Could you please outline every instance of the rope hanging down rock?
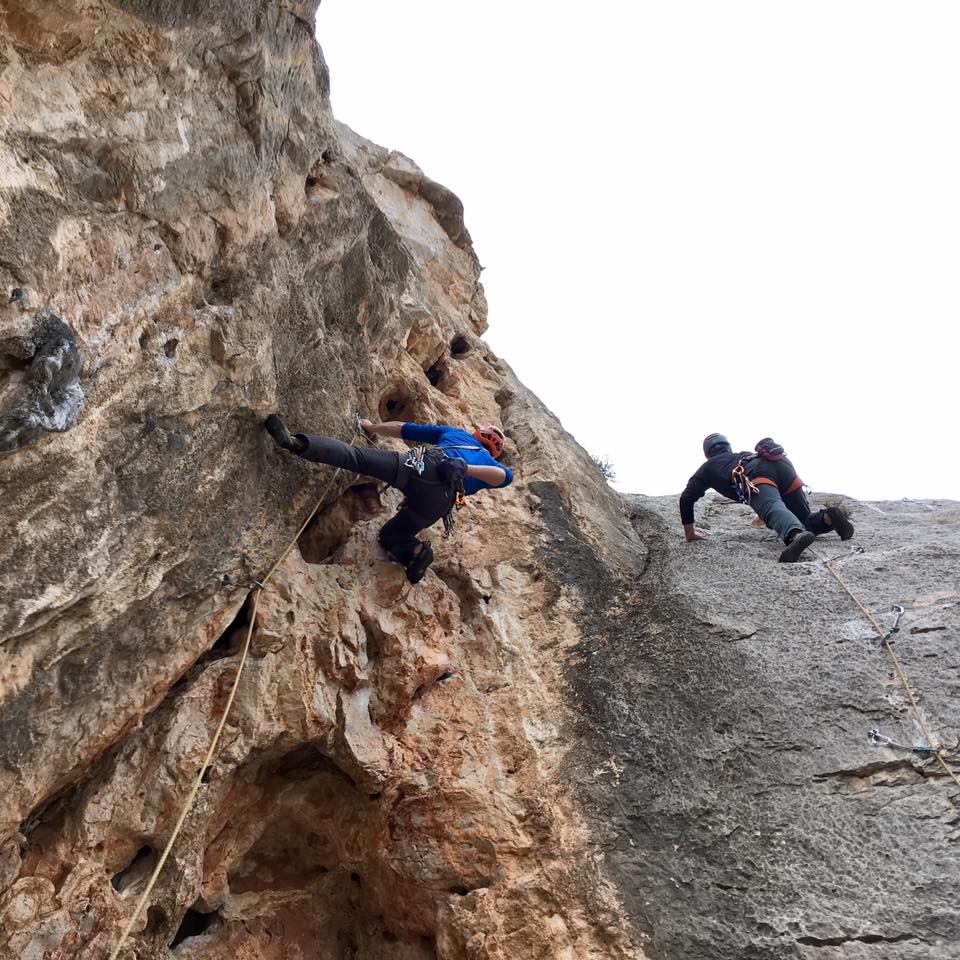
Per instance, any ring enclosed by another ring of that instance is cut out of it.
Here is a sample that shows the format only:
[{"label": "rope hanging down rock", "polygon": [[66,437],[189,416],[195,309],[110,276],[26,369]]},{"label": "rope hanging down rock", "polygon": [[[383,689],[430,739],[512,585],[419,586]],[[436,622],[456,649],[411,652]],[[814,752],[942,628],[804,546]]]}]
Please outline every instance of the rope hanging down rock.
[{"label": "rope hanging down rock", "polygon": [[[196,775],[183,807],[165,847],[133,911],[124,927],[119,940],[110,955],[109,960],[116,960],[137,919],[141,913],[180,832],[201,784],[203,777],[212,761],[233,702],[247,660],[261,594],[266,585],[325,501],[326,497],[343,468],[337,467],[324,488],[317,502],[294,536],[263,578],[255,581],[256,586],[253,592],[254,600],[249,623],[236,674],[223,712],[203,762]],[[349,443],[354,446],[358,436],[362,435],[357,414],[354,434]]]},{"label": "rope hanging down rock", "polygon": [[890,657],[899,680],[908,697],[914,713],[930,750],[925,751],[936,758],[948,776],[960,787],[960,779],[941,754],[942,748],[936,745],[917,702],[916,695],[894,650],[891,638],[897,627],[890,631],[884,631],[874,616],[853,592],[841,576],[834,568],[830,560],[822,557],[811,549],[811,552],[833,576],[873,627]]}]

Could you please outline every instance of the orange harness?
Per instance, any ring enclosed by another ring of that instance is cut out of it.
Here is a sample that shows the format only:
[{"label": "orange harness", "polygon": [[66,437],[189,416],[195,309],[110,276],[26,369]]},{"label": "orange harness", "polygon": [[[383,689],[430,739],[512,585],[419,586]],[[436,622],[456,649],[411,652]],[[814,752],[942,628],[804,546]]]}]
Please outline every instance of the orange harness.
[{"label": "orange harness", "polygon": [[[746,460],[740,462],[731,472],[732,481],[740,499],[745,504],[750,505],[752,495],[759,492],[759,485],[766,484],[779,488],[775,480],[763,476],[750,478],[746,475],[745,468]],[[782,495],[792,494],[803,487],[803,482],[797,475]]]},{"label": "orange harness", "polygon": [[[801,478],[798,475],[791,483],[785,491],[783,491],[784,495],[788,495],[793,493],[802,488],[804,484]],[[777,486],[776,482],[772,479],[764,477],[754,477],[752,479],[754,484],[767,484]]]}]

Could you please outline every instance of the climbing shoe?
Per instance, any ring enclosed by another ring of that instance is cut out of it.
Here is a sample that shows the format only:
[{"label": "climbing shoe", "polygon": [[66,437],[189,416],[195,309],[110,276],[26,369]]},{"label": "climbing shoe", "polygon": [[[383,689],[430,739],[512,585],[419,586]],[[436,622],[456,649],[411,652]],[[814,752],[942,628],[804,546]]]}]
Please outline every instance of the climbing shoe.
[{"label": "climbing shoe", "polygon": [[850,521],[845,511],[841,507],[832,506],[826,508],[825,511],[832,529],[837,532],[841,540],[845,541],[850,539],[854,534],[854,526]]},{"label": "climbing shoe", "polygon": [[424,577],[426,572],[434,558],[434,554],[430,545],[428,542],[423,542],[419,553],[415,555],[405,567],[406,576],[411,584],[416,584]]},{"label": "climbing shoe", "polygon": [[298,444],[297,438],[292,437],[286,425],[282,419],[278,414],[271,414],[265,420],[263,425],[278,446],[294,452],[301,452],[305,448],[301,440]]},{"label": "climbing shoe", "polygon": [[795,562],[799,559],[802,552],[814,542],[815,536],[811,531],[801,531],[794,537],[786,548],[781,554],[779,558],[779,562],[784,563],[790,563]]},{"label": "climbing shoe", "polygon": [[279,446],[285,449],[292,449],[292,440],[288,429],[282,418],[275,413],[268,416],[264,422],[263,426],[277,444]]}]

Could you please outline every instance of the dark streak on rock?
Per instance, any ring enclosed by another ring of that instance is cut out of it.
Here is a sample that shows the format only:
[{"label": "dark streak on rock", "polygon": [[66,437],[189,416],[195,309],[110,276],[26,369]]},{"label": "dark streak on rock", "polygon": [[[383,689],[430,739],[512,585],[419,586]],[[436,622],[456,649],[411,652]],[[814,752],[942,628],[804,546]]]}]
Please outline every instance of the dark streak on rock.
[{"label": "dark streak on rock", "polygon": [[11,338],[0,343],[0,364],[6,357],[8,369],[11,365],[9,359],[22,362],[25,357],[30,358],[24,384],[10,409],[0,415],[0,452],[8,452],[33,444],[50,431],[65,431],[74,426],[84,401],[84,394],[80,384],[83,355],[78,345],[74,331],[53,313],[40,314],[36,328],[28,336]]}]

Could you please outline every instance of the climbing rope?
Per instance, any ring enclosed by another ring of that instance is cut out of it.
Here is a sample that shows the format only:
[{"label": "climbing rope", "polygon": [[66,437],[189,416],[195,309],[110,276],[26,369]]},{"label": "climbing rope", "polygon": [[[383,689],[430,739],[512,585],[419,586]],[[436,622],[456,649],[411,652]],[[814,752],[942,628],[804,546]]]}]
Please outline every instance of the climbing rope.
[{"label": "climbing rope", "polygon": [[[181,830],[207,770],[211,763],[233,702],[247,660],[261,594],[266,585],[325,501],[326,497],[343,468],[337,466],[316,504],[291,540],[263,578],[255,581],[254,598],[249,623],[236,674],[223,712],[203,762],[196,775],[183,807],[165,847],[134,910],[124,927],[119,940],[110,955],[109,960],[116,960],[137,919],[142,911]],[[358,437],[363,435],[358,414],[355,421],[355,431],[350,443],[352,447]]]},{"label": "climbing rope", "polygon": [[811,550],[811,552],[831,574],[872,625],[890,657],[899,680],[908,696],[911,706],[929,747],[925,752],[935,757],[949,777],[960,787],[960,779],[941,754],[942,748],[936,746],[919,706],[914,691],[894,650],[892,636],[898,629],[899,620],[903,612],[903,608],[895,607],[893,612],[898,612],[896,623],[891,631],[884,631],[874,616],[854,593],[834,567],[831,561]]}]

